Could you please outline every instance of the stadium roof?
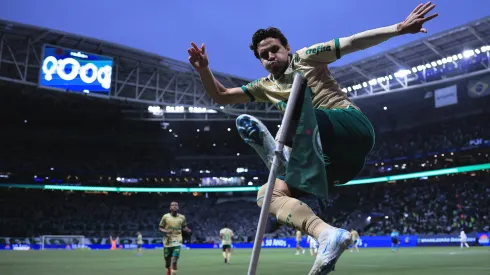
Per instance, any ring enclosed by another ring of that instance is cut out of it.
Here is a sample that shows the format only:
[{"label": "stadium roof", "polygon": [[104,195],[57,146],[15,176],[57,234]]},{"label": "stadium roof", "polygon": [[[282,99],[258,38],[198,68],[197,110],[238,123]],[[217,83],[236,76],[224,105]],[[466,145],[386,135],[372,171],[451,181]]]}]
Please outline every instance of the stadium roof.
[{"label": "stadium roof", "polygon": [[[139,109],[136,113],[141,118],[149,118],[147,110],[149,105],[161,106],[164,113],[150,119],[165,120],[223,120],[234,119],[238,114],[249,113],[266,120],[276,120],[281,118],[281,114],[270,104],[239,104],[223,107],[217,106],[204,92],[197,73],[188,63],[108,42],[55,30],[8,21],[0,20],[0,80],[37,87],[43,44],[50,44],[114,57],[112,90],[109,97],[91,94],[85,96],[102,97],[136,103]],[[490,17],[486,17],[449,30],[353,63],[332,69],[332,73],[352,99],[357,99],[397,91],[430,86],[448,80],[446,76],[439,80],[429,81],[410,71],[415,67],[444,59],[445,65],[447,57],[460,54],[467,49],[477,49],[490,43]],[[251,80],[222,73],[215,73],[216,77],[226,86],[241,86]],[[489,72],[488,65],[482,63],[481,70],[475,73],[481,74]],[[209,110],[189,111],[188,107],[203,107]],[[173,110],[171,106],[182,106],[185,111]],[[462,74],[468,77],[476,72]],[[170,108],[170,112],[166,112],[166,107]],[[398,75],[393,73],[402,70]]]}]

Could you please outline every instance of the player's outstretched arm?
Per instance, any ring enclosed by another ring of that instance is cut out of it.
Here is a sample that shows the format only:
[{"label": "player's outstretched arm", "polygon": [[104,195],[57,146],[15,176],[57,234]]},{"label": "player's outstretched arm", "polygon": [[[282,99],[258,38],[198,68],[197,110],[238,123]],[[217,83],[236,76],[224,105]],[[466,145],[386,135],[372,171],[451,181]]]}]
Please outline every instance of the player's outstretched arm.
[{"label": "player's outstretched arm", "polygon": [[341,56],[375,46],[389,39],[399,35],[411,33],[427,33],[427,29],[423,27],[424,23],[429,21],[438,16],[437,13],[426,17],[427,14],[437,6],[428,1],[427,3],[418,5],[408,16],[404,21],[390,26],[369,30],[347,37],[337,39],[324,43],[320,43],[308,48],[304,48],[298,52],[301,58],[321,62],[325,62],[329,63],[341,58]]},{"label": "player's outstretched arm", "polygon": [[208,65],[209,65],[208,57],[206,51],[205,45],[203,43],[200,49],[195,43],[191,43],[192,47],[188,49],[189,57],[189,61],[191,64],[199,73],[204,87],[209,96],[217,103],[223,105],[228,104],[232,104],[245,103],[250,102],[250,99],[240,87],[231,88],[227,88],[222,85],[214,76]]},{"label": "player's outstretched arm", "polygon": [[427,33],[427,29],[423,27],[424,23],[429,21],[438,16],[438,13],[425,17],[428,13],[437,6],[428,1],[427,3],[418,5],[408,16],[405,20],[400,23],[390,26],[367,31],[345,38],[340,38],[341,54],[346,54],[365,49],[379,44],[395,36],[409,33],[413,34],[422,32],[423,33]]}]

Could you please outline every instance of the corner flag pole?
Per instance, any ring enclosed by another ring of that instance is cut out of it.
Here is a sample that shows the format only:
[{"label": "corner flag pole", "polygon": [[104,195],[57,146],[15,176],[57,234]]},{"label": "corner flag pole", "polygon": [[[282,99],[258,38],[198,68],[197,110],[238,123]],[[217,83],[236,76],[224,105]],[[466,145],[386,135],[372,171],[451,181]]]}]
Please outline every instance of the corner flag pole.
[{"label": "corner flag pole", "polygon": [[305,91],[306,85],[306,80],[301,74],[296,73],[294,77],[293,83],[284,116],[282,120],[282,130],[278,139],[275,145],[275,153],[269,175],[265,194],[262,205],[257,229],[250,263],[247,275],[255,275],[257,267],[266,226],[271,200],[279,163],[279,158],[282,153],[287,136],[291,129],[291,121],[301,93]]}]

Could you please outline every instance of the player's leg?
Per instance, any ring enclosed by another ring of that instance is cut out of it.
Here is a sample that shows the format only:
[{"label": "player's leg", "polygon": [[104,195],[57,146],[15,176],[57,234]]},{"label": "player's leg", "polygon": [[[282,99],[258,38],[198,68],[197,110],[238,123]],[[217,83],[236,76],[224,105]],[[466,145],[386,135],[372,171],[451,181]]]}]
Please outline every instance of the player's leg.
[{"label": "player's leg", "polygon": [[[303,202],[291,197],[291,192],[287,184],[282,180],[276,179],[275,185],[273,191],[270,207],[270,213],[276,217],[278,222],[306,233],[319,241],[319,253],[314,266],[310,274],[326,274],[332,270],[337,260],[343,252],[352,242],[351,235],[348,231],[331,226],[314,214],[310,207]],[[258,205],[262,206],[263,199],[265,194],[266,184],[259,189],[257,201]]]},{"label": "player's leg", "polygon": [[469,246],[467,242],[465,242],[465,245],[468,249],[469,247]]},{"label": "player's leg", "polygon": [[177,273],[177,267],[178,257],[172,256],[171,259],[171,270],[170,274],[172,275],[176,275]]},{"label": "player's leg", "polygon": [[[345,109],[316,109],[315,114],[319,129],[321,146],[325,162],[325,167],[327,174],[327,185],[329,193],[334,190],[337,185],[346,183],[354,178],[361,172],[364,167],[366,158],[374,146],[374,130],[368,118],[358,110],[353,107]],[[351,234],[342,229],[336,229],[336,233],[339,238],[334,240],[333,234],[329,235],[321,236],[318,239],[320,243],[319,250],[315,263],[310,273],[315,275],[326,274],[335,269],[335,263],[342,254],[352,243]],[[336,245],[332,248],[332,243]]]},{"label": "player's leg", "polygon": [[[239,116],[236,120],[236,126],[239,133],[243,140],[252,147],[253,147],[258,154],[269,169],[270,169],[274,155],[275,147],[275,141],[266,126],[258,119],[254,117],[249,115],[244,114]],[[289,152],[286,148],[283,152],[280,162],[278,173],[280,176],[286,172],[287,161],[289,160]]]},{"label": "player's leg", "polygon": [[171,249],[166,247],[164,247],[164,255],[166,271],[166,275],[171,275],[171,260],[172,256],[171,253]]},{"label": "player's leg", "polygon": [[231,249],[229,246],[226,250],[226,258],[227,264],[230,264],[231,253]]},{"label": "player's leg", "polygon": [[226,245],[223,245],[222,248],[222,255],[224,259],[224,263],[226,264],[227,262],[226,247]]},{"label": "player's leg", "polygon": [[[321,233],[327,229],[334,230],[335,228],[327,224],[315,215],[309,206],[295,198],[291,197],[291,193],[287,184],[282,180],[276,179],[270,207],[270,213],[276,217],[278,222],[306,233],[318,239]],[[265,195],[266,185],[264,185],[258,190],[257,200],[257,204],[261,207]],[[300,249],[297,241],[296,249]]]}]

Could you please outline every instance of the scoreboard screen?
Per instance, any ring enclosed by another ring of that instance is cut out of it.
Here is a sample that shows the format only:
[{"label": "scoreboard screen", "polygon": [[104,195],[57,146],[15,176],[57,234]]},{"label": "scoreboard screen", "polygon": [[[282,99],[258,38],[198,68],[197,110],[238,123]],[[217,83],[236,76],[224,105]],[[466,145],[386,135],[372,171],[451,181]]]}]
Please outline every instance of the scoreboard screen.
[{"label": "scoreboard screen", "polygon": [[44,88],[59,89],[67,91],[89,93],[109,94],[111,88],[113,59],[109,57],[51,45],[45,45],[43,49],[43,55],[39,78],[39,86]]}]

